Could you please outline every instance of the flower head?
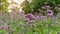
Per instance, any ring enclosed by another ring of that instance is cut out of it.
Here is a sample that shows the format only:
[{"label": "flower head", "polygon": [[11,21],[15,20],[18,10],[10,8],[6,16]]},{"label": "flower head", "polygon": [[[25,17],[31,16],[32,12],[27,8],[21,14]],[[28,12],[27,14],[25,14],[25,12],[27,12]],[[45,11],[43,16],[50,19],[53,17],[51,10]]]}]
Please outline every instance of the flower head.
[{"label": "flower head", "polygon": [[50,13],[48,14],[53,14],[53,11],[51,10],[46,10]]},{"label": "flower head", "polygon": [[53,17],[53,14],[47,14],[47,16]]},{"label": "flower head", "polygon": [[25,20],[28,22],[33,22],[35,18],[32,14],[26,14],[25,16]]},{"label": "flower head", "polygon": [[53,11],[51,10],[46,10],[50,13],[48,14],[46,15],[52,17],[53,17]]},{"label": "flower head", "polygon": [[50,6],[44,6],[48,9],[50,9]]},{"label": "flower head", "polygon": [[31,14],[27,14],[25,17],[25,19],[34,20],[35,19],[33,15]]}]

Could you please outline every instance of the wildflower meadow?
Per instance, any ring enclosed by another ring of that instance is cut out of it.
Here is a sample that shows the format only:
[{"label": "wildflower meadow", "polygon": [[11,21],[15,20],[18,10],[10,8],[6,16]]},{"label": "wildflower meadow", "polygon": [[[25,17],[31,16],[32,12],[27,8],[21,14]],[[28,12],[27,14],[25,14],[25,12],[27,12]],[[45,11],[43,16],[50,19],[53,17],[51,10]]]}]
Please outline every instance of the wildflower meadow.
[{"label": "wildflower meadow", "polygon": [[[45,0],[33,0],[30,3],[29,1],[27,2],[27,0],[24,1],[24,2],[22,2],[21,7],[17,8],[18,6],[15,6],[15,8],[14,7],[13,8],[11,8],[11,11],[9,12],[9,10],[5,9],[8,8],[8,5],[10,4],[9,2],[7,2],[7,0],[4,1],[4,0],[0,0],[1,2],[0,2],[1,4],[0,4],[0,34],[60,34],[60,1],[59,0],[53,0],[54,1],[50,0],[49,2],[48,0],[45,1]],[[6,3],[6,5],[3,3],[2,2],[5,2]],[[19,11],[20,8],[22,7],[22,9]],[[14,2],[11,2],[11,3],[14,3]],[[52,4],[51,2],[53,2]],[[41,3],[40,5],[39,3]],[[4,6],[6,6],[5,8]],[[45,2],[45,5],[44,2]],[[37,2],[35,3],[35,2]],[[17,2],[17,1],[16,2]],[[39,1],[40,1],[40,2]],[[7,3],[6,2],[7,2]],[[28,3],[29,2],[29,3]],[[15,4],[16,4],[16,3]],[[26,4],[27,3],[27,4]],[[51,4],[50,4],[51,3]],[[13,5],[12,5],[13,6]]]}]

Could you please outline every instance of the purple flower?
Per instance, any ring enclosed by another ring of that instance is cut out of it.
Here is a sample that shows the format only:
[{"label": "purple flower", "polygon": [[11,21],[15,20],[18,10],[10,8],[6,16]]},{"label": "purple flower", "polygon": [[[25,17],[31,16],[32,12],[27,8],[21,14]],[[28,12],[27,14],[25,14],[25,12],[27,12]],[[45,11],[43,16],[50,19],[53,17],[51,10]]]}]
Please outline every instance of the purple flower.
[{"label": "purple flower", "polygon": [[29,19],[24,19],[28,22],[31,20]]},{"label": "purple flower", "polygon": [[11,27],[9,26],[4,27],[9,30],[10,30]]},{"label": "purple flower", "polygon": [[48,14],[53,14],[53,11],[52,10],[48,10],[46,11],[50,13]]},{"label": "purple flower", "polygon": [[53,14],[48,14],[47,16],[53,17]]},{"label": "purple flower", "polygon": [[37,18],[45,18],[47,16],[37,16]]},{"label": "purple flower", "polygon": [[50,13],[48,14],[46,15],[52,17],[53,17],[53,11],[51,10],[46,10]]},{"label": "purple flower", "polygon": [[26,14],[25,16],[25,20],[28,22],[33,22],[35,18],[32,14]]},{"label": "purple flower", "polygon": [[50,6],[44,6],[48,9],[50,9]]},{"label": "purple flower", "polygon": [[0,28],[0,29],[4,29],[6,26],[7,25],[2,25]]},{"label": "purple flower", "polygon": [[25,19],[34,20],[35,19],[33,15],[31,14],[27,14],[25,17]]},{"label": "purple flower", "polygon": [[5,27],[6,29],[11,31],[12,34],[14,31],[10,26],[7,26]]},{"label": "purple flower", "polygon": [[22,9],[20,12],[21,17],[22,15],[23,17],[25,13]]},{"label": "purple flower", "polygon": [[54,12],[51,10],[46,10],[49,12]]},{"label": "purple flower", "polygon": [[17,14],[15,10],[13,13],[13,16],[16,16]]},{"label": "purple flower", "polygon": [[45,16],[40,16],[40,18],[45,18]]}]

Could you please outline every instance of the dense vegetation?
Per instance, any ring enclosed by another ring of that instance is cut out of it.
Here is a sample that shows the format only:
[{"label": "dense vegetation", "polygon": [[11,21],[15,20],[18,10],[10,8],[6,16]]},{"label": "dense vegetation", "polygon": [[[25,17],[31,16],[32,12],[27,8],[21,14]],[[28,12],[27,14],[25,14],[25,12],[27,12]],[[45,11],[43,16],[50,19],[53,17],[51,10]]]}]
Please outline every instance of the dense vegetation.
[{"label": "dense vegetation", "polygon": [[[27,13],[33,13],[34,15],[35,12],[40,13],[42,12],[44,16],[45,11],[44,13],[45,9],[46,10],[45,6],[50,6],[50,9],[54,11],[54,15],[56,15],[59,11],[60,13],[60,8],[59,10],[60,4],[60,0],[32,0],[32,2],[30,3],[26,0],[26,2],[25,0],[22,5],[26,7],[23,7],[24,11]],[[24,2],[26,3],[25,5]],[[43,11],[40,11],[41,10]]]},{"label": "dense vegetation", "polygon": [[[8,8],[7,10],[9,3],[6,1],[8,0],[0,0],[0,34],[60,34],[60,0],[33,0],[30,2],[26,0],[22,3],[21,4],[22,10],[21,11],[17,11],[20,9],[16,9],[17,7],[12,10],[12,12],[8,12]],[[2,3],[3,3],[3,4],[2,5]]]}]

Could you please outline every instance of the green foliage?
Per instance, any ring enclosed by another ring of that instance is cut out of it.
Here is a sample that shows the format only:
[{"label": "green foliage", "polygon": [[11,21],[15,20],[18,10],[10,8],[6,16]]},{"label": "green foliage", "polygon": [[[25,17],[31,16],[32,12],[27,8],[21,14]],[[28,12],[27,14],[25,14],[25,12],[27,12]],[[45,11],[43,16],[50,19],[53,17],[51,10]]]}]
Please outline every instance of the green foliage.
[{"label": "green foliage", "polygon": [[[23,6],[24,11],[27,13],[35,13],[35,12],[39,13],[40,11],[37,9],[41,9],[42,5],[43,7],[48,5],[51,6],[51,10],[55,11],[54,12],[54,16],[55,15],[60,11],[58,11],[54,8],[59,5],[58,4],[60,3],[60,1],[58,0],[32,0],[32,2],[27,4],[27,6],[26,4],[24,8]],[[44,3],[47,2],[47,4]],[[44,12],[43,10],[42,12]],[[28,2],[28,1],[27,0],[27,2]],[[24,4],[24,3],[23,2],[23,4]]]},{"label": "green foliage", "polygon": [[7,0],[0,0],[0,11],[8,12],[7,11],[9,10],[7,9],[9,4]]}]

